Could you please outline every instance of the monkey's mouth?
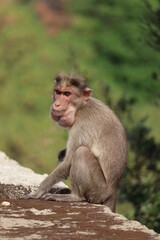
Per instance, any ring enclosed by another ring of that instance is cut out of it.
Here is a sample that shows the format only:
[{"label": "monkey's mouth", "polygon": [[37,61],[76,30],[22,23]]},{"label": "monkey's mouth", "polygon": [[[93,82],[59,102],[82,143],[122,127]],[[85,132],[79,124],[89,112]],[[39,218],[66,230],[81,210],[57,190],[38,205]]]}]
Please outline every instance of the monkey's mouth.
[{"label": "monkey's mouth", "polygon": [[69,127],[71,126],[73,122],[71,118],[64,114],[65,111],[56,111],[52,109],[54,108],[51,108],[50,113],[51,117],[54,121],[59,122],[57,123],[63,127]]},{"label": "monkey's mouth", "polygon": [[59,122],[62,117],[63,117],[64,113],[64,111],[55,111],[52,107],[50,110],[50,114],[52,119],[57,122]]},{"label": "monkey's mouth", "polygon": [[64,115],[64,111],[56,111],[54,110],[52,111],[54,116],[58,117],[62,117]]},{"label": "monkey's mouth", "polygon": [[62,117],[64,115],[65,111],[65,110],[60,111],[54,110],[52,107],[50,113],[51,111],[51,115],[53,115],[57,117]]}]

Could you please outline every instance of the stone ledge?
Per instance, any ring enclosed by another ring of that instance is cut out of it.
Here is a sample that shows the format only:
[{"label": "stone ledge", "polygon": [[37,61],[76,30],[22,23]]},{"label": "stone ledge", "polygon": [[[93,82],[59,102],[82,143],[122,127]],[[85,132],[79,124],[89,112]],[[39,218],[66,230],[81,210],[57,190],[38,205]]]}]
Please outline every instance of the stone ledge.
[{"label": "stone ledge", "polygon": [[[160,235],[149,229],[145,226],[136,221],[130,221],[121,215],[113,213],[105,206],[86,203],[76,203],[54,202],[38,200],[26,200],[12,199],[24,195],[28,191],[32,190],[37,187],[46,175],[38,175],[31,170],[21,166],[15,161],[8,158],[4,153],[0,152],[0,239],[5,240],[16,239],[20,240],[44,239],[50,240],[51,239],[64,239],[69,240],[83,239],[87,240],[100,239],[122,240],[126,239],[139,240],[145,239],[146,240],[160,240]],[[62,183],[55,187],[57,188],[67,186]],[[8,203],[3,203],[5,199]]]},{"label": "stone ledge", "polygon": [[[35,173],[34,171],[28,168],[22,166],[17,162],[14,160],[8,158],[5,153],[4,153],[0,151],[0,197],[6,197],[10,199],[16,199],[21,198],[25,195],[36,190],[40,184],[47,176],[47,174],[43,174],[43,175]],[[52,189],[52,191],[56,191],[58,189],[68,188],[68,186],[62,182],[58,182],[60,183],[54,185]]]},{"label": "stone ledge", "polygon": [[102,205],[97,205],[86,203],[76,203],[54,202],[35,200],[9,200],[10,204],[9,206],[2,206],[0,201],[0,240],[6,240],[15,239],[21,240],[44,239],[51,240],[57,239],[72,240],[81,239],[88,240],[99,239],[103,240],[107,239],[114,240],[159,240],[160,236],[153,231],[135,221],[130,221],[118,214],[114,214],[106,207]]}]

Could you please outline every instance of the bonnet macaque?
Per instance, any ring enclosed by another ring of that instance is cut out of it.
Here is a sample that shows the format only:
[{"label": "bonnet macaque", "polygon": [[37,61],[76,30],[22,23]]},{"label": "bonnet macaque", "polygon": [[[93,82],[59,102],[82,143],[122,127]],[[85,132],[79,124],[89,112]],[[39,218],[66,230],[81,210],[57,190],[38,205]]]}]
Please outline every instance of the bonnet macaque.
[{"label": "bonnet macaque", "polygon": [[[56,77],[53,92],[53,103],[50,110],[51,116],[53,120],[63,127],[68,128],[69,134],[66,149],[61,152],[59,156],[60,162],[56,168],[50,174],[41,184],[38,190],[34,194],[30,195],[33,198],[40,198],[45,200],[64,201],[86,201],[90,203],[104,204],[109,207],[112,211],[115,211],[118,187],[126,165],[127,157],[127,144],[125,131],[121,123],[112,110],[100,101],[92,97],[91,96],[91,89],[88,87],[84,78],[70,74],[62,73]],[[49,191],[54,184],[69,177],[70,178],[71,194],[50,194]]]}]

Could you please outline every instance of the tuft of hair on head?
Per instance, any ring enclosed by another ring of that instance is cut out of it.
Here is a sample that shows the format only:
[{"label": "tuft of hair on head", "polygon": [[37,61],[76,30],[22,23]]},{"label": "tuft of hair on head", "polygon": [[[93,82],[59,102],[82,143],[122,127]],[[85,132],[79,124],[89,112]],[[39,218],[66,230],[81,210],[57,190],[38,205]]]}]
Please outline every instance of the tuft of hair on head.
[{"label": "tuft of hair on head", "polygon": [[68,86],[73,86],[81,90],[82,90],[87,87],[87,84],[85,78],[84,78],[78,74],[72,71],[69,75],[69,73],[62,72],[55,78],[56,84],[61,84],[62,80],[63,82],[65,81]]}]

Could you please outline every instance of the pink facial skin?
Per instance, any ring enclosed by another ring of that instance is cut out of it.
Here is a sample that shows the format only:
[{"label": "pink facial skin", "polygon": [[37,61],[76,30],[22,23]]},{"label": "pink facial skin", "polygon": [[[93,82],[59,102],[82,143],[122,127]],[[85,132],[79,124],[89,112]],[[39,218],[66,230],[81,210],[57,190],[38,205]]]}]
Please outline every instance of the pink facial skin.
[{"label": "pink facial skin", "polygon": [[70,90],[71,91],[63,91],[58,89],[54,89],[53,96],[53,104],[51,107],[51,115],[52,119],[56,121],[60,125],[63,127],[71,127],[74,122],[75,118],[75,107],[71,104],[74,99],[75,95],[75,93],[74,92]]}]

